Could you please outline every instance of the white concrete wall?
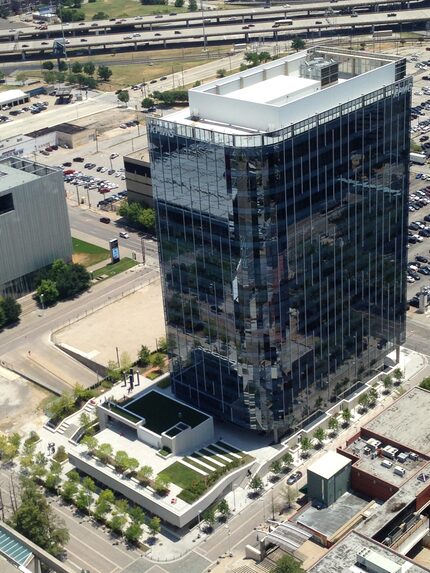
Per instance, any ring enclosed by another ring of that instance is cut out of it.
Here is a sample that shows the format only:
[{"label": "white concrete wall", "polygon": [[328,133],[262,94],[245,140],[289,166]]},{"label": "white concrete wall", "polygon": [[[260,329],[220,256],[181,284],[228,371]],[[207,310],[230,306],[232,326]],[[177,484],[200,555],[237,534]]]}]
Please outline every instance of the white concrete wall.
[{"label": "white concrete wall", "polygon": [[120,493],[143,508],[158,516],[163,520],[179,528],[184,527],[221,496],[230,486],[234,482],[244,478],[248,470],[254,462],[245,465],[230,473],[219,481],[213,488],[193,504],[188,506],[181,511],[174,505],[164,505],[163,500],[154,494],[150,490],[139,485],[136,481],[121,477],[108,467],[96,462],[94,458],[75,452],[69,452],[69,461],[77,468],[103,483],[109,488]]},{"label": "white concrete wall", "polygon": [[[368,93],[393,83],[395,79],[395,63],[393,62],[312,94],[281,106],[238,100],[198,90],[189,90],[189,105],[191,112],[202,119],[206,119],[234,126],[240,126],[264,131],[281,128],[328,110],[340,104],[346,103]],[[238,88],[238,81],[242,78],[241,87],[245,87],[255,84],[257,79],[261,81],[265,72],[267,77],[272,77],[277,74],[275,69],[269,67],[265,70],[259,70],[250,75],[243,74],[226,86],[225,82],[219,84],[218,93],[230,93]],[[295,62],[288,62],[288,66],[293,68],[299,65],[299,60]]]},{"label": "white concrete wall", "polygon": [[137,429],[137,435],[138,439],[144,443],[149,445],[155,448],[161,449],[162,445],[162,441],[161,436],[155,433],[141,425]]},{"label": "white concrete wall", "polygon": [[174,454],[182,454],[193,451],[211,443],[214,439],[214,431],[213,418],[210,417],[195,428],[189,428],[181,432],[172,438],[162,434],[162,443],[171,449]]}]

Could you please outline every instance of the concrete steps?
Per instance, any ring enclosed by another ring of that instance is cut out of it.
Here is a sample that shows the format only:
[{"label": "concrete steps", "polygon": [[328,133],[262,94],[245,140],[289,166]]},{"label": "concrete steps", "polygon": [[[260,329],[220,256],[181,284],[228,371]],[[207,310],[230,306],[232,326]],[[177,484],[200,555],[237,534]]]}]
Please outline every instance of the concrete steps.
[{"label": "concrete steps", "polygon": [[34,299],[32,294],[29,294],[25,296],[18,299],[17,301],[21,306],[21,316],[23,316],[27,315],[36,310],[38,310],[39,307],[36,300]]}]

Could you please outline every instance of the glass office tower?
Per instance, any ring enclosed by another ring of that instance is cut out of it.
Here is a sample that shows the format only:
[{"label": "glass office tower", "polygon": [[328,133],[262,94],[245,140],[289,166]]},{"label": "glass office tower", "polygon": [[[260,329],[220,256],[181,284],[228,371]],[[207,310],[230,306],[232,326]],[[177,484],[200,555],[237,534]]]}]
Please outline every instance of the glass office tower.
[{"label": "glass office tower", "polygon": [[190,91],[190,108],[160,119],[152,117],[148,123],[154,200],[157,212],[161,272],[173,391],[178,397],[221,418],[254,430],[274,431],[276,437],[310,422],[326,407],[348,393],[404,341],[405,331],[410,102],[411,80],[405,76],[405,60],[371,54],[323,49],[308,50]]}]

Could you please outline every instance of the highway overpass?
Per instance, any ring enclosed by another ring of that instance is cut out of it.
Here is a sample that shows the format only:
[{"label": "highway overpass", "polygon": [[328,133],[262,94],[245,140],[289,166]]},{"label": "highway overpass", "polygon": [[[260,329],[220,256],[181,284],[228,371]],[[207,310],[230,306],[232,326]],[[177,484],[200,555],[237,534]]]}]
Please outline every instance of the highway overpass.
[{"label": "highway overpass", "polygon": [[[106,50],[124,49],[133,50],[166,47],[177,47],[207,43],[250,42],[264,38],[275,41],[298,35],[317,37],[325,33],[341,33],[348,29],[353,33],[368,32],[385,28],[400,30],[404,27],[425,29],[430,19],[430,9],[411,9],[395,13],[381,12],[372,12],[360,13],[356,16],[332,14],[327,17],[295,19],[291,25],[274,28],[273,21],[252,23],[248,21],[238,24],[232,22],[203,27],[199,25],[174,29],[158,29],[158,31],[145,31],[130,33],[111,32],[104,34],[67,38],[67,52],[70,56],[83,51],[89,54]],[[41,57],[52,58],[52,39],[50,40],[32,40],[0,43],[0,58],[4,61],[11,58]]]}]

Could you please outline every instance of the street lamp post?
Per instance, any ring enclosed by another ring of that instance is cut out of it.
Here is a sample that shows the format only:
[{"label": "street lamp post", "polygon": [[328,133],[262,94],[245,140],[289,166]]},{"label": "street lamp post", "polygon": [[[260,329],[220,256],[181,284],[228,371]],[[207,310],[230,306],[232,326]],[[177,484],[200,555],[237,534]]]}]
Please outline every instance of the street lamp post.
[{"label": "street lamp post", "polygon": [[230,529],[228,525],[225,526],[227,532],[228,548],[228,554],[231,555],[231,542],[230,537],[231,533]]},{"label": "street lamp post", "polygon": [[264,497],[265,496],[261,497],[261,499],[263,506],[263,517],[265,523],[266,520],[266,516],[265,505],[265,501]]},{"label": "street lamp post", "polygon": [[204,14],[204,9],[203,0],[201,0],[200,4],[202,17],[202,28],[204,43],[204,50],[206,53],[207,49],[207,42],[205,29]]},{"label": "street lamp post", "polygon": [[198,515],[197,513],[198,519],[198,528],[200,532],[201,530],[200,519],[200,515],[201,511],[199,509],[198,511]]},{"label": "street lamp post", "polygon": [[274,497],[274,487],[272,487],[271,490],[271,502],[272,516],[272,520],[276,519],[275,518],[275,514]]},{"label": "street lamp post", "polygon": [[44,309],[44,293],[41,293],[40,296],[40,301],[42,308],[43,311]]}]

